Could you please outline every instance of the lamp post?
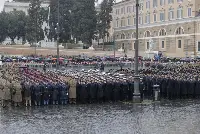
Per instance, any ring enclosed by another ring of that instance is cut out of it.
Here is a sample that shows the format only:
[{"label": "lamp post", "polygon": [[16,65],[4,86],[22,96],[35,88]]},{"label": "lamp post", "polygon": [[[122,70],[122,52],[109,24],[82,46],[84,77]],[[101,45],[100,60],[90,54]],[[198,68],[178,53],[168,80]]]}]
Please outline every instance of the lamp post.
[{"label": "lamp post", "polygon": [[193,49],[194,53],[194,57],[198,56],[197,55],[196,48],[196,28],[197,22],[196,24],[197,21],[196,20],[200,13],[200,11],[191,11],[194,12],[194,17],[195,15],[194,22],[194,51]]},{"label": "lamp post", "polygon": [[115,57],[116,54],[116,50],[115,39],[115,35],[113,35],[113,44],[114,56],[115,59],[116,55]]},{"label": "lamp post", "polygon": [[60,30],[59,32],[60,28],[59,30],[60,16],[60,8],[59,10],[60,6],[59,0],[58,1],[57,5],[58,3],[58,12],[57,10],[58,14],[58,19],[56,33],[57,31],[57,59],[56,68],[58,71],[59,67],[59,41],[60,37],[59,39]]},{"label": "lamp post", "polygon": [[137,44],[139,44],[138,35],[139,31],[138,26],[139,10],[138,12],[139,8],[139,0],[136,0],[136,39],[135,44],[136,42],[135,47],[135,58],[134,63],[135,61],[134,66],[135,64],[135,70],[134,83],[134,87],[133,100],[136,102],[140,102],[141,100],[139,86],[140,78],[138,68],[138,49],[139,45]]}]

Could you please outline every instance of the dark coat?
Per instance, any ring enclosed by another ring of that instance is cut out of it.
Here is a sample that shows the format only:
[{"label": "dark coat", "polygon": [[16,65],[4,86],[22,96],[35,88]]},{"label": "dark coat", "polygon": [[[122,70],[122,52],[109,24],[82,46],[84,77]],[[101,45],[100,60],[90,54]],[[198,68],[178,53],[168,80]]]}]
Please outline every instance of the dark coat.
[{"label": "dark coat", "polygon": [[102,99],[104,95],[104,84],[102,83],[100,83],[96,86],[98,86],[97,89],[97,97],[98,99]]},{"label": "dark coat", "polygon": [[115,87],[113,91],[113,99],[114,101],[118,101],[120,98],[120,89],[121,91],[120,83],[116,82],[114,83]]},{"label": "dark coat", "polygon": [[200,81],[196,81],[195,88],[195,92],[196,96],[200,96]]},{"label": "dark coat", "polygon": [[59,87],[55,86],[57,85],[52,85],[53,87],[52,91],[53,89],[52,94],[52,100],[54,101],[58,101],[59,93],[59,89],[60,91]]},{"label": "dark coat", "polygon": [[24,97],[31,97],[31,86],[27,84],[25,84],[24,87]]}]

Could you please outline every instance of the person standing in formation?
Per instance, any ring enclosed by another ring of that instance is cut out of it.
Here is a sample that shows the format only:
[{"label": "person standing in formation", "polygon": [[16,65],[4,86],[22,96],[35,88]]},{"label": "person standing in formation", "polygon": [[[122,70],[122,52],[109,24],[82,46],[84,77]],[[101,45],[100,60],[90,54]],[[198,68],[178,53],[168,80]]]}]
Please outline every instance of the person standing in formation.
[{"label": "person standing in formation", "polygon": [[22,88],[20,84],[20,81],[16,79],[15,80],[13,86],[14,84],[14,91],[15,89],[13,96],[14,94],[13,99],[13,101],[15,106],[20,106],[20,104],[22,101]]}]

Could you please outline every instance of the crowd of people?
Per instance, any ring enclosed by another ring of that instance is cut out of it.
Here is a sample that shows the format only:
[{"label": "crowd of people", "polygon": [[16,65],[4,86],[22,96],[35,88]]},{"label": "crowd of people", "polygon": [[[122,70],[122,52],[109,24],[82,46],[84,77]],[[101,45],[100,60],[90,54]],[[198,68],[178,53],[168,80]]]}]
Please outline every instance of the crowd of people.
[{"label": "crowd of people", "polygon": [[[134,86],[134,70],[127,69],[113,70],[109,72],[103,72],[103,70],[71,70],[53,70],[43,71],[15,64],[10,64],[3,67],[0,72],[0,95],[2,106],[5,107],[10,103],[16,106],[19,106],[23,104],[26,106],[30,106],[35,105],[35,106],[46,105],[61,105],[81,103],[95,103],[106,102],[129,101],[133,100]],[[153,85],[160,85],[160,91],[161,97],[169,99],[188,98],[196,98],[200,97],[200,76],[199,78],[200,68],[199,63],[194,63],[176,64],[172,63],[164,64],[161,63],[157,64],[153,64],[144,69],[139,69],[140,77],[140,82],[139,87],[142,99],[146,97],[152,97],[153,93]]]},{"label": "crowd of people", "polygon": [[51,76],[50,74],[44,74],[44,72],[41,72],[35,69],[24,68],[18,67],[20,66],[15,67],[11,66],[6,66],[5,68],[1,70],[0,87],[0,93],[1,103],[3,107],[6,107],[10,103],[16,106],[21,106],[19,105],[24,104],[26,106],[32,106],[33,103],[36,106],[53,104],[55,105],[60,104],[65,105],[69,102],[72,103],[70,99],[68,98],[69,84],[71,82],[67,82],[55,76]]}]

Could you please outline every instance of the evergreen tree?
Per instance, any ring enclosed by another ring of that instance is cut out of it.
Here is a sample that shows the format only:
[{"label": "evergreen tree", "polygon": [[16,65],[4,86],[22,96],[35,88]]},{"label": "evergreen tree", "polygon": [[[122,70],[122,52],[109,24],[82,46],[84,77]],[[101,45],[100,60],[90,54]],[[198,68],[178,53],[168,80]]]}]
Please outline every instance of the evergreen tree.
[{"label": "evergreen tree", "polygon": [[8,17],[7,13],[3,12],[1,12],[0,15],[0,43],[4,41],[6,38],[8,34],[7,35],[8,23]]},{"label": "evergreen tree", "polygon": [[73,33],[75,38],[79,41],[83,41],[83,43],[90,44],[92,43],[92,39],[94,39],[94,35],[96,30],[96,21],[97,23],[96,17],[95,4],[95,0],[76,0],[74,5],[73,8],[72,13],[73,23]]},{"label": "evergreen tree", "polygon": [[69,42],[71,40],[72,28],[72,19],[71,12],[73,5],[73,0],[59,0],[59,16],[58,13],[58,0],[51,0],[50,3],[50,29],[49,38],[52,39],[52,38],[57,39],[57,35],[56,30],[58,26],[57,27],[58,20],[58,16],[59,18],[59,24],[60,42]]},{"label": "evergreen tree", "polygon": [[45,9],[41,8],[41,4],[40,0],[31,0],[30,3],[28,13],[29,17],[28,15],[27,21],[26,34],[26,39],[32,44],[34,42],[38,43],[37,42],[44,39],[44,33],[42,27],[44,21],[45,21],[44,17],[46,14],[44,16],[43,12],[44,14],[44,10]]},{"label": "evergreen tree", "polygon": [[[98,17],[97,30],[99,35],[100,36],[98,37],[103,39],[103,43],[104,45],[104,41],[106,36],[109,37],[109,33],[108,31],[110,28],[111,27],[110,24],[112,20],[112,14],[111,16],[112,9],[112,5],[113,7],[114,1],[112,0],[103,0],[101,4],[101,9],[99,15],[98,13]],[[104,50],[104,47],[103,48]]]},{"label": "evergreen tree", "polygon": [[17,39],[23,38],[24,41],[25,37],[25,33],[26,21],[26,17],[25,12],[21,11],[14,11],[7,13],[8,20],[7,18],[8,23],[7,32],[7,36],[10,37],[10,38],[12,42],[12,44],[15,44],[14,41],[15,38],[19,38]]}]

